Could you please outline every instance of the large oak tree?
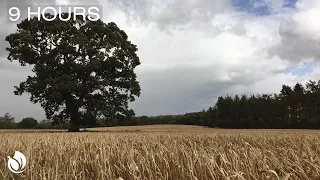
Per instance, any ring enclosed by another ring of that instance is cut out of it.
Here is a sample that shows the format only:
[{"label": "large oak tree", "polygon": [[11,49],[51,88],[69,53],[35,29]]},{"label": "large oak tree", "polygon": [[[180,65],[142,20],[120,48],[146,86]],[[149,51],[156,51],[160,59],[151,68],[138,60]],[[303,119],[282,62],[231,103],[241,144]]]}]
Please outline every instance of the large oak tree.
[{"label": "large oak tree", "polygon": [[[118,28],[116,24],[112,22],[107,24],[100,20],[96,21],[90,21],[79,16],[75,19],[71,19],[67,21],[62,21],[58,19],[50,22],[46,21],[42,18],[40,21],[36,18],[29,20],[23,20],[17,27],[17,32],[9,35],[6,38],[10,45],[7,49],[9,53],[8,60],[13,61],[17,61],[23,66],[30,65],[35,76],[28,76],[26,80],[19,85],[15,87],[15,95],[21,95],[24,93],[29,93],[31,102],[41,104],[45,111],[48,119],[52,119],[57,122],[61,121],[70,120],[70,126],[69,131],[79,131],[79,125],[84,121],[95,121],[98,117],[102,117],[108,120],[121,119],[132,117],[135,113],[128,107],[128,103],[140,95],[140,87],[134,69],[141,63],[137,54],[137,46],[128,41],[128,37],[126,33]],[[65,13],[61,15],[66,19],[69,15]],[[44,14],[48,18],[54,17],[49,14]]]}]

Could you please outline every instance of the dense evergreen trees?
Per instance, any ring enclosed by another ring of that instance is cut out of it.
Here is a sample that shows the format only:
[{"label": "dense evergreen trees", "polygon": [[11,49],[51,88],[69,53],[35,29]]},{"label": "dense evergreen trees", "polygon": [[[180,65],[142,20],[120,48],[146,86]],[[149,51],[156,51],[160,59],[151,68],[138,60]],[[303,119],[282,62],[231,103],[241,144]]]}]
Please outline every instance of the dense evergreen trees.
[{"label": "dense evergreen trees", "polygon": [[292,87],[285,85],[284,84],[279,94],[260,94],[248,96],[246,95],[236,95],[233,97],[229,96],[223,97],[219,97],[215,105],[206,111],[195,113],[188,113],[184,115],[175,116],[139,117],[136,118],[137,125],[146,124],[165,124],[169,123],[178,124],[186,124],[225,128],[285,128],[297,128],[320,129],[320,82],[310,81],[304,85],[298,83]]}]

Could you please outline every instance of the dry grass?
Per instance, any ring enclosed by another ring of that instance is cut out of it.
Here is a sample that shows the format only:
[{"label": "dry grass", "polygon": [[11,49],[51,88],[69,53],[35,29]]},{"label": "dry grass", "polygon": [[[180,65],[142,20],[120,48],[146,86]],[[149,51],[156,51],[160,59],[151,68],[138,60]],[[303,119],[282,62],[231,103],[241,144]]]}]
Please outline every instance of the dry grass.
[{"label": "dry grass", "polygon": [[[247,132],[243,130],[213,130],[182,132],[143,132],[142,127],[139,132],[129,132],[125,133],[119,132],[87,133],[23,133],[1,132],[0,155],[2,161],[0,168],[0,179],[41,179],[56,180],[60,179],[75,180],[116,179],[120,177],[126,180],[150,179],[163,180],[168,179],[173,180],[204,179],[238,179],[242,180],[261,179],[281,180],[290,179],[320,179],[320,133],[316,131],[294,131],[264,130],[260,132],[251,130]],[[7,155],[13,156],[15,150],[20,151],[26,155],[28,163],[24,173],[17,175],[12,174],[7,167]]]},{"label": "dry grass", "polygon": [[258,133],[262,132],[271,133],[271,132],[278,133],[289,133],[310,134],[320,134],[320,130],[306,130],[284,129],[227,129],[211,128],[207,128],[202,126],[184,125],[145,125],[143,126],[129,126],[113,127],[91,128],[87,129],[90,130],[96,131],[111,132],[138,132],[136,131],[145,132],[204,132],[225,133],[249,133],[247,132],[253,133],[258,132]]}]

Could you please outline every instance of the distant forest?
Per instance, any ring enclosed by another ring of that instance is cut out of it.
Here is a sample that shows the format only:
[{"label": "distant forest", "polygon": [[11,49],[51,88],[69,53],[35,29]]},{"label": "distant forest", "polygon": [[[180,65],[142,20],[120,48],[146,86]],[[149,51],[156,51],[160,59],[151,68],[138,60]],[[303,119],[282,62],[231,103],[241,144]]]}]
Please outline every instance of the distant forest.
[{"label": "distant forest", "polygon": [[[130,119],[105,122],[101,119],[96,121],[84,122],[82,127],[111,126],[129,126],[142,125],[165,124],[197,125],[202,126],[224,128],[250,128],[297,129],[320,129],[320,82],[310,81],[304,85],[297,83],[293,88],[284,84],[279,94],[274,94],[240,95],[219,97],[215,105],[207,110],[199,112],[187,113],[183,115],[149,116],[141,116]],[[0,128],[37,128],[41,129],[54,128],[63,128],[68,126],[63,124],[57,125],[51,124],[49,120],[44,120],[38,123],[31,118],[27,118],[19,123],[15,123],[13,118],[7,113],[4,117],[0,117]],[[10,122],[7,120],[11,118]]]},{"label": "distant forest", "polygon": [[242,95],[219,97],[215,105],[204,111],[192,113],[188,113],[184,115],[170,116],[160,116],[150,117],[144,116],[135,118],[129,125],[160,124],[179,124],[196,125],[212,127],[227,128],[253,128],[298,129],[320,129],[320,82],[310,81],[304,85],[297,83],[293,88],[284,84],[279,94],[260,94],[248,96],[244,94]]}]

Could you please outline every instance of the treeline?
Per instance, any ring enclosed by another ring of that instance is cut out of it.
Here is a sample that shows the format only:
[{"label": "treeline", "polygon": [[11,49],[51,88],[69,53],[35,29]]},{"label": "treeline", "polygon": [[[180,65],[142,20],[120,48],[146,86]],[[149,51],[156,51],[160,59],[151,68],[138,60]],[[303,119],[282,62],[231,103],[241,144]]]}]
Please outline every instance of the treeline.
[{"label": "treeline", "polygon": [[314,81],[310,81],[304,85],[298,83],[292,87],[286,85],[282,85],[282,89],[279,94],[267,95],[269,94],[258,95],[249,97],[245,95],[230,97],[231,96],[224,97],[220,97],[214,107],[208,110],[209,116],[210,118],[208,119],[210,126],[226,128],[280,128],[284,129],[291,128],[297,128],[320,129],[320,80],[318,83]]},{"label": "treeline", "polygon": [[19,123],[15,122],[15,118],[13,117],[8,113],[7,112],[4,116],[0,116],[0,129],[67,129],[68,127],[68,123],[65,123],[53,124],[52,121],[48,120],[43,120],[39,122],[35,119],[31,117],[26,118],[22,119]]},{"label": "treeline", "polygon": [[[16,122],[14,117],[13,117],[8,113],[4,114],[6,115],[0,116],[0,129],[68,129],[69,127],[69,123],[68,121],[64,122],[55,122],[46,119],[39,121],[31,117],[23,118],[20,122]],[[84,128],[97,127],[110,126],[110,124],[114,125],[114,123],[112,122],[107,124],[102,120],[97,120],[99,121],[89,122],[91,123],[87,122],[84,121],[82,125],[79,127]]]},{"label": "treeline", "polygon": [[320,129],[320,82],[310,81],[303,85],[299,83],[292,87],[285,85],[282,86],[282,90],[277,94],[260,94],[248,96],[246,95],[237,95],[233,96],[219,97],[215,105],[207,110],[195,113],[188,113],[184,115],[172,116],[161,116],[149,117],[145,116],[133,118],[135,119],[129,125],[163,124],[179,124],[196,125],[212,127],[227,128],[256,128],[307,129]]},{"label": "treeline", "polygon": [[[149,116],[145,116],[133,117],[132,119],[108,121],[102,119],[94,121],[89,121],[82,125],[82,128],[91,127],[116,126],[131,126],[142,125],[165,124],[197,125],[201,126],[225,128],[252,128],[307,129],[320,129],[320,82],[310,81],[304,85],[298,83],[292,87],[285,85],[282,86],[282,90],[277,94],[240,95],[219,97],[215,105],[206,110],[199,112],[187,113],[183,115]],[[32,118],[26,118],[18,123],[14,123],[14,118],[7,114],[0,118],[0,128],[24,128],[28,129],[32,128],[41,129],[68,129],[68,123],[53,124],[50,120],[43,120],[39,122]]]}]

